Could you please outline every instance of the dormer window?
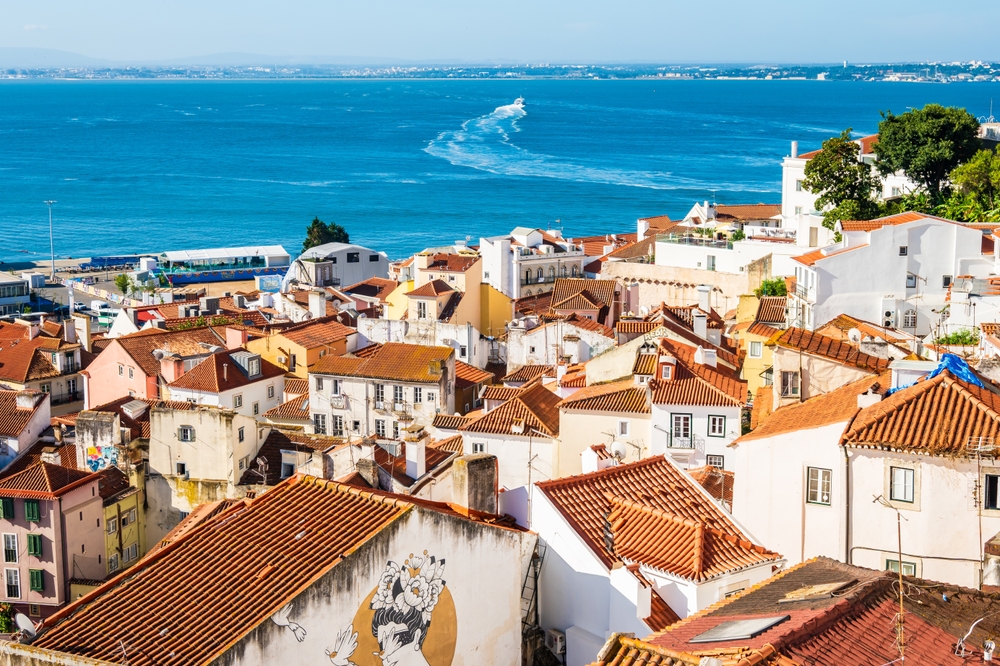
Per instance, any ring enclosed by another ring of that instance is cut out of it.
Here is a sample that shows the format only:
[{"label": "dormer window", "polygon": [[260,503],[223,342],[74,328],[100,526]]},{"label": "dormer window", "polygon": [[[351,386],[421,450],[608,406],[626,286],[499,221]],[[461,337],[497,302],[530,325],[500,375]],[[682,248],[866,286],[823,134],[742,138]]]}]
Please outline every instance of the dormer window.
[{"label": "dormer window", "polygon": [[663,364],[661,367],[661,379],[668,380],[672,379],[672,375],[673,367],[671,364]]}]

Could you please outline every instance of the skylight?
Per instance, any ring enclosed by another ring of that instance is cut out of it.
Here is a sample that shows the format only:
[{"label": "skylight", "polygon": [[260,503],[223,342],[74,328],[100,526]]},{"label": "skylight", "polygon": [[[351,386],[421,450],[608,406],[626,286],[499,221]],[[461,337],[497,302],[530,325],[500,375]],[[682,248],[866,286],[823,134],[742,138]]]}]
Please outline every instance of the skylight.
[{"label": "skylight", "polygon": [[689,643],[705,643],[740,640],[750,639],[789,619],[789,615],[784,615],[742,620],[728,621],[720,624],[707,631],[700,634],[689,640]]}]

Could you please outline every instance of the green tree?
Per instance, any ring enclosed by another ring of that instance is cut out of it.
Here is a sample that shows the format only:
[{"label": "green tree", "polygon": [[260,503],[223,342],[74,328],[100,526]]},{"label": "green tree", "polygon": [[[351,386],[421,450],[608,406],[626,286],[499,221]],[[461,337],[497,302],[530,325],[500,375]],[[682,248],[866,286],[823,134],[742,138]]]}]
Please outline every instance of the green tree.
[{"label": "green tree", "polygon": [[1000,156],[989,150],[980,150],[968,161],[954,169],[951,174],[951,181],[957,191],[970,199],[985,211],[991,211],[1000,208]]},{"label": "green tree", "polygon": [[130,277],[126,274],[119,274],[114,278],[114,283],[121,293],[126,297],[133,290],[134,286]]},{"label": "green tree", "polygon": [[307,228],[307,232],[302,251],[304,252],[313,247],[333,242],[346,243],[350,242],[348,233],[344,227],[336,223],[325,223],[315,216],[313,221]]},{"label": "green tree", "polygon": [[762,281],[760,285],[754,292],[757,297],[770,296],[787,296],[787,288],[785,280],[780,277],[767,280]]},{"label": "green tree", "polygon": [[832,230],[838,221],[846,219],[869,220],[879,216],[883,211],[875,197],[875,192],[881,188],[881,180],[871,167],[859,160],[860,146],[851,139],[851,127],[837,136],[829,139],[823,143],[821,151],[806,163],[803,188],[817,195],[816,208],[823,211],[824,226]]},{"label": "green tree", "polygon": [[927,191],[934,206],[942,202],[949,188],[948,177],[954,169],[974,156],[983,145],[978,136],[979,122],[963,108],[929,104],[923,108],[912,110],[898,116],[889,112],[882,112],[883,119],[879,125],[879,138],[873,149],[878,158],[877,165],[882,175],[901,171]]}]

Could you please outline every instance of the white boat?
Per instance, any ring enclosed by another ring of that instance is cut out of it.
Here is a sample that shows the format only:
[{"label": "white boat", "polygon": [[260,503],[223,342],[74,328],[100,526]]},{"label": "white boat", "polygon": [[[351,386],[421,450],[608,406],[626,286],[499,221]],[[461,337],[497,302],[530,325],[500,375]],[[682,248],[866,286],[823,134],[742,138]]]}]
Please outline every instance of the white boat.
[{"label": "white boat", "polygon": [[515,107],[516,106],[523,106],[525,102],[524,98],[522,97],[518,97],[514,102]]}]

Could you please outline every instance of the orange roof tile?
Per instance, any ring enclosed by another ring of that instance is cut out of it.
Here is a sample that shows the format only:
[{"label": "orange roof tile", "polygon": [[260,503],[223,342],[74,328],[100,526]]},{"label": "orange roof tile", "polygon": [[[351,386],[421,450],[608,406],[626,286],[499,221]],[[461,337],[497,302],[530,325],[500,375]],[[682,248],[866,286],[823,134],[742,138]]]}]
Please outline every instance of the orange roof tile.
[{"label": "orange roof tile", "polygon": [[555,371],[554,366],[548,365],[537,365],[529,364],[523,366],[503,377],[501,381],[510,383],[525,382],[540,376],[551,377],[555,377]]},{"label": "orange roof tile", "polygon": [[787,298],[783,296],[764,296],[760,298],[755,320],[756,322],[778,324],[785,324],[786,318]]},{"label": "orange roof tile", "polygon": [[619,284],[614,280],[575,278],[560,278],[555,281],[552,291],[552,299],[553,307],[557,307],[553,304],[562,303],[582,292],[587,292],[587,298],[602,306],[610,306],[615,300],[615,294]]},{"label": "orange roof tile", "polygon": [[408,297],[435,297],[457,291],[445,282],[439,279],[435,279],[405,294]]},{"label": "orange roof tile", "polygon": [[872,338],[878,337],[891,343],[901,343],[914,338],[908,334],[904,334],[892,328],[886,327],[845,314],[841,314],[825,324],[816,328],[817,332],[826,335],[835,331],[846,339],[846,334],[853,328],[858,329],[862,334]]},{"label": "orange roof tile", "polygon": [[777,335],[781,334],[781,329],[775,328],[763,323],[753,322],[747,329],[747,333],[764,337],[769,339]]},{"label": "orange roof tile", "polygon": [[169,388],[214,393],[219,393],[240,388],[258,382],[268,380],[285,375],[284,369],[262,358],[258,358],[260,365],[260,373],[252,378],[232,356],[238,353],[247,353],[240,350],[226,350],[213,354],[169,384]]},{"label": "orange roof tile", "polygon": [[636,320],[619,320],[616,325],[617,332],[626,334],[631,333],[647,333],[655,329],[659,326],[659,322]]},{"label": "orange roof tile", "polygon": [[286,376],[284,384],[284,392],[290,395],[301,395],[309,393],[309,384],[308,379],[300,378],[292,376]]},{"label": "orange roof tile", "polygon": [[605,256],[611,258],[623,260],[648,257],[654,254],[656,238],[655,233],[651,233],[648,237],[641,241],[636,241],[625,244],[609,253]]},{"label": "orange roof tile", "polygon": [[437,383],[442,379],[447,360],[453,357],[455,351],[450,348],[390,342],[382,345],[370,356],[361,359],[346,357],[325,356],[310,368],[310,373],[405,381],[419,383]]},{"label": "orange roof tile", "polygon": [[40,462],[42,454],[46,449],[54,449],[59,461],[57,465],[68,468],[77,469],[77,446],[73,443],[55,444],[39,439],[17,455],[15,459],[0,471],[0,477],[7,477],[22,471]]},{"label": "orange roof tile", "polygon": [[560,402],[557,406],[560,409],[622,413],[650,413],[651,411],[646,389],[635,386],[631,378],[621,381],[582,388]]},{"label": "orange roof tile", "polygon": [[0,435],[17,438],[24,430],[37,410],[41,407],[41,403],[29,409],[17,407],[17,391],[0,389]]},{"label": "orange roof tile", "polygon": [[633,366],[632,373],[634,375],[650,376],[656,374],[656,370],[658,362],[658,354],[654,353],[640,353],[636,355],[636,360]]},{"label": "orange roof tile", "polygon": [[464,272],[481,259],[478,255],[465,254],[437,253],[431,256],[427,271],[446,272]]},{"label": "orange roof tile", "polygon": [[735,205],[719,204],[715,204],[716,219],[720,221],[724,221],[732,219],[742,221],[753,221],[768,220],[781,215],[781,204],[771,204],[759,203],[757,204],[739,204]]},{"label": "orange roof tile", "polygon": [[310,420],[309,404],[309,395],[307,393],[298,396],[286,402],[282,403],[267,411],[263,415],[264,418],[275,420],[287,420],[285,419],[308,421]]},{"label": "orange roof tile", "polygon": [[322,318],[326,320],[316,320],[296,325],[283,330],[280,334],[290,341],[308,349],[326,346],[347,338],[358,331],[346,326],[331,318]]},{"label": "orange roof tile", "polygon": [[480,396],[482,400],[506,401],[519,395],[523,392],[524,388],[519,388],[496,385],[491,385],[484,388],[483,392]]},{"label": "orange roof tile", "polygon": [[774,411],[773,404],[773,396],[774,392],[771,386],[765,385],[758,388],[754,397],[751,414],[751,421],[750,425],[751,431],[756,430],[759,425]]},{"label": "orange roof tile", "polygon": [[[314,434],[307,434],[281,430],[276,428],[271,430],[267,437],[260,447],[253,461],[240,479],[239,485],[259,485],[274,486],[282,481],[282,451],[293,451],[319,455],[323,453],[347,444],[347,440],[343,438]],[[267,463],[263,471],[255,461],[262,458]]]},{"label": "orange roof tile", "polygon": [[661,350],[676,359],[673,377],[668,380],[654,378],[649,385],[652,395],[652,404],[659,404],[721,406],[742,406],[747,401],[747,383],[739,379],[737,372],[721,365],[715,367],[695,362],[694,355],[696,350],[689,346],[663,338],[660,342]]},{"label": "orange roof tile", "polygon": [[160,375],[160,362],[153,356],[153,352],[158,349],[172,352],[183,357],[207,355],[211,346],[225,347],[225,341],[209,327],[205,327],[173,331],[166,331],[159,329],[149,329],[116,338],[110,343],[119,345],[136,363],[149,378]]},{"label": "orange roof tile", "polygon": [[493,374],[461,361],[456,361],[455,365],[456,383],[456,388],[463,389],[479,384],[492,383],[494,379]]},{"label": "orange roof tile", "polygon": [[808,266],[813,266],[819,261],[828,257],[836,256],[848,251],[854,250],[868,246],[868,244],[860,244],[855,246],[837,248],[829,251],[824,248],[817,249],[798,256],[792,257],[793,260]]},{"label": "orange roof tile", "polygon": [[341,290],[350,295],[366,296],[384,302],[389,295],[401,284],[388,278],[372,277]]},{"label": "orange roof tile", "polygon": [[516,424],[523,425],[523,436],[536,436],[540,432],[550,437],[559,436],[559,414],[558,405],[560,397],[539,384],[521,392],[517,396],[460,428],[461,431],[511,435],[516,435],[512,429]]},{"label": "orange roof tile", "polygon": [[0,497],[43,499],[54,499],[85,483],[98,480],[97,474],[40,461],[25,468],[21,471],[0,478]]},{"label": "orange roof tile", "polygon": [[461,454],[464,450],[463,445],[463,437],[460,435],[456,435],[445,439],[431,442],[427,446],[442,451]]},{"label": "orange roof tile", "polygon": [[877,357],[861,352],[849,343],[796,327],[792,327],[785,330],[780,337],[772,339],[774,343],[783,348],[799,350],[803,352],[867,370],[873,373],[880,371],[888,367],[890,360]]},{"label": "orange roof tile", "polygon": [[[552,321],[545,324],[541,327],[532,330],[531,332],[537,331],[547,327],[553,327],[557,328],[568,326],[573,326],[582,330],[598,333],[606,337],[614,339],[616,334],[611,328],[573,312],[566,316],[560,316]],[[563,309],[561,305],[557,307]]]},{"label": "orange roof tile", "polygon": [[871,231],[882,228],[884,226],[893,226],[922,220],[926,219],[946,222],[963,226],[961,223],[937,216],[911,211],[909,211],[885,217],[869,220],[845,220],[841,221],[841,228],[845,231]]},{"label": "orange roof tile", "polygon": [[457,430],[474,420],[473,418],[456,414],[452,415],[439,413],[435,415],[431,425],[435,428],[445,430]]},{"label": "orange roof tile", "polygon": [[687,470],[691,477],[701,485],[712,497],[725,503],[728,507],[732,506],[735,475],[733,471],[721,469],[710,465],[697,468],[691,468]]}]

